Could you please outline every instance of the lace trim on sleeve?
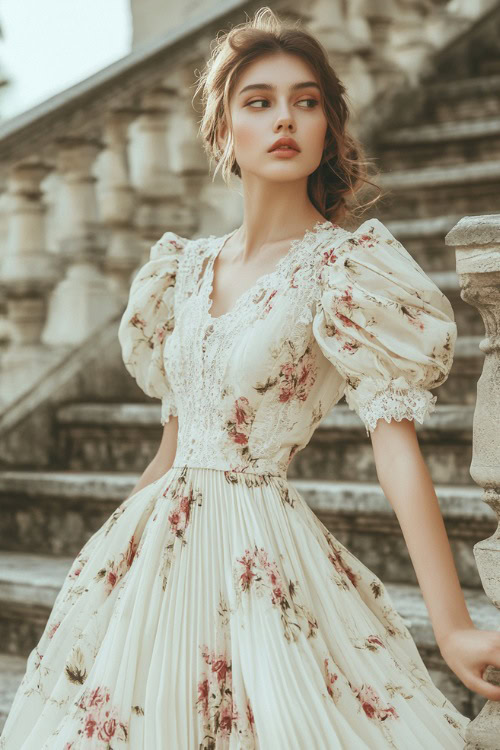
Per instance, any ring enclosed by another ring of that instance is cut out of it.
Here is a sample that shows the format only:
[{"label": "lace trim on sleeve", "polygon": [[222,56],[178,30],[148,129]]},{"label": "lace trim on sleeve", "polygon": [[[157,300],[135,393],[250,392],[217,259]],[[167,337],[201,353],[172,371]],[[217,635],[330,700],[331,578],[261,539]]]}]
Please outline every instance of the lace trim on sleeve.
[{"label": "lace trim on sleeve", "polygon": [[348,388],[345,395],[349,408],[357,410],[366,428],[366,435],[370,436],[370,430],[374,430],[378,420],[382,418],[388,423],[393,419],[399,422],[403,419],[415,420],[422,424],[427,416],[434,412],[436,408],[437,396],[421,386],[415,386],[408,384],[403,387],[395,385],[393,380],[388,385],[373,395],[369,400],[363,401],[355,408],[355,403]]},{"label": "lace trim on sleeve", "polygon": [[177,408],[173,400],[172,395],[168,395],[163,397],[161,403],[161,423],[163,427],[171,416],[177,416]]}]

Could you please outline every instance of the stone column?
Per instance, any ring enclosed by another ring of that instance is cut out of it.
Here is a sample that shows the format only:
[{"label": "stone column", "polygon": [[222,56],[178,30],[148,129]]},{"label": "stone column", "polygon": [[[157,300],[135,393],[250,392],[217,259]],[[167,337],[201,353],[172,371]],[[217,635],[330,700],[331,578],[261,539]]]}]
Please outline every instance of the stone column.
[{"label": "stone column", "polygon": [[[483,500],[500,516],[500,287],[500,213],[480,216],[465,216],[446,236],[446,244],[455,248],[457,272],[460,278],[461,298],[479,310],[485,326],[486,336],[480,343],[480,348],[485,354],[483,370],[477,385],[477,398],[473,424],[473,456],[470,470],[471,478],[484,489]],[[491,537],[475,544],[473,550],[484,590],[495,606],[500,608],[500,527]],[[500,734],[500,702],[488,701],[478,715],[467,728],[465,750],[498,750]],[[500,671],[490,665],[485,669],[484,678],[495,685],[500,685]]]},{"label": "stone column", "polygon": [[[46,250],[45,212],[41,182],[50,170],[49,166],[33,156],[14,165],[9,169],[6,186],[7,190],[7,240],[0,264],[0,284],[5,302],[11,340],[2,358],[3,384],[7,384],[6,372],[29,367],[35,360],[40,366],[44,358],[44,348],[41,344],[41,333],[46,320],[47,296],[59,277],[54,256]],[[13,382],[18,382],[18,376],[14,376]]]},{"label": "stone column", "polygon": [[139,262],[140,255],[134,221],[136,198],[130,179],[128,152],[128,129],[136,114],[133,110],[124,109],[108,113],[103,134],[104,148],[96,165],[99,176],[97,192],[100,220],[109,229],[107,251],[105,263],[110,289],[122,303],[127,301],[130,275]]},{"label": "stone column", "polygon": [[433,45],[424,31],[432,10],[432,3],[428,0],[398,0],[397,7],[394,17],[394,24],[391,35],[391,43],[390,48],[393,61],[404,70],[410,85],[414,86],[418,84],[421,73],[428,68],[429,58],[433,50]]},{"label": "stone column", "polygon": [[61,178],[58,206],[60,219],[63,225],[59,240],[59,260],[66,268],[65,276],[55,289],[50,300],[47,324],[43,334],[43,341],[52,346],[75,345],[85,341],[98,326],[118,312],[120,306],[111,291],[104,270],[105,247],[98,219],[95,184],[96,180],[93,169],[96,157],[102,145],[82,138],[69,137],[60,142],[57,157],[57,168]]},{"label": "stone column", "polygon": [[372,46],[373,42],[370,26],[366,17],[368,0],[353,0],[347,4],[336,0],[316,0],[312,6],[313,16],[307,26],[318,38],[328,52],[332,66],[341,80],[348,90],[349,97],[353,105],[353,122],[355,121],[358,109],[368,105],[373,99],[375,95],[374,81],[369,66],[369,59],[373,53]]},{"label": "stone column", "polygon": [[139,115],[131,126],[131,180],[137,196],[137,206],[135,218],[135,225],[138,231],[142,261],[148,259],[150,246],[155,243],[165,231],[173,231],[182,234],[182,183],[180,178],[172,172],[167,140],[168,122],[172,98],[175,97],[175,89],[158,87],[142,96]]}]

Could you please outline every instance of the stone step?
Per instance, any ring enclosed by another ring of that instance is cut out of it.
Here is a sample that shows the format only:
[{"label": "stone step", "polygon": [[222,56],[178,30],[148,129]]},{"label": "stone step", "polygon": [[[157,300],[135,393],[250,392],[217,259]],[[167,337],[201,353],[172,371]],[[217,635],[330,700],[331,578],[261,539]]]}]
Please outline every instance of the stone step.
[{"label": "stone step", "polygon": [[458,165],[470,162],[484,162],[500,158],[500,117],[460,121],[452,121],[403,127],[385,131],[376,143],[379,156],[379,164],[383,171],[387,168],[399,170],[418,168],[426,162],[435,166]]},{"label": "stone step", "polygon": [[52,471],[29,471],[20,470],[0,472],[0,511],[3,521],[0,533],[0,549],[51,554],[57,556],[76,555],[90,536],[100,527],[113,511],[130,493],[139,478],[140,473]]},{"label": "stone step", "polygon": [[472,120],[500,116],[500,75],[486,75],[447,81],[437,80],[426,82],[425,87],[426,104],[425,115],[437,122]]},{"label": "stone step", "polygon": [[0,733],[2,732],[8,712],[12,704],[15,694],[25,672],[26,668],[26,657],[22,656],[5,653],[0,653]]},{"label": "stone step", "polygon": [[[3,652],[0,664],[3,685],[0,709],[2,726],[24,672],[28,655],[41,636],[57,594],[73,559],[67,558],[55,560],[46,555],[22,554],[0,552],[0,595],[2,603],[0,614],[1,627],[4,634],[10,630],[11,637],[2,640]],[[413,584],[389,583],[383,582],[395,608],[403,618],[434,681],[447,697],[464,713],[472,718],[486,702],[481,696],[466,689],[443,660],[437,647],[425,604],[419,587]],[[464,588],[464,594],[471,617],[476,627],[485,630],[498,630],[500,623],[499,611],[492,605],[482,591]]]},{"label": "stone step", "polygon": [[441,216],[456,212],[462,215],[474,215],[498,212],[498,196],[500,192],[500,159],[485,162],[473,162],[461,164],[438,166],[426,166],[422,168],[387,171],[378,176],[377,182],[387,193],[384,199],[384,210],[392,219],[403,220],[410,216],[421,218]]},{"label": "stone step", "polygon": [[445,236],[458,222],[463,216],[456,214],[449,214],[434,217],[393,219],[389,216],[379,217],[396,238],[401,242],[427,273],[447,271],[456,273],[456,251],[445,244]]},{"label": "stone step", "polygon": [[[108,518],[130,493],[139,476],[108,473],[42,472],[31,473],[8,471],[0,475],[0,512],[4,520],[0,538],[0,548],[13,554],[33,553],[75,557],[89,538]],[[293,458],[289,473],[290,482],[297,486],[312,509],[326,526],[385,580],[404,582],[416,581],[415,576],[396,517],[377,480],[329,480],[316,478],[320,452],[315,444],[311,444]],[[437,484],[436,491],[454,553],[461,581],[468,586],[480,586],[472,549],[475,543],[491,535],[496,527],[494,513],[481,499],[483,491],[475,485]],[[359,461],[360,474],[366,473],[362,462],[365,457],[361,455]]]},{"label": "stone step", "polygon": [[[289,468],[288,476],[341,481],[350,481],[354,478],[359,481],[377,481],[376,469],[372,444],[359,417],[344,404],[338,403],[320,423],[306,448],[296,454]],[[470,470],[472,455],[472,432],[474,405],[446,404],[439,403],[439,395],[436,409],[422,425],[416,421],[415,426],[422,454],[435,484],[473,485]]]},{"label": "stone step", "polygon": [[448,271],[429,271],[428,275],[448,298],[452,305],[458,330],[458,336],[469,336],[473,335],[478,336],[484,335],[484,323],[478,310],[473,306],[462,299],[461,293],[460,279],[455,269]]},{"label": "stone step", "polygon": [[463,26],[461,31],[453,36],[432,55],[432,72],[427,73],[428,78],[432,76],[441,80],[451,80],[473,76],[484,76],[500,73],[499,59],[498,31],[500,20],[500,4],[494,0],[490,3],[482,4],[481,11],[471,22]]}]

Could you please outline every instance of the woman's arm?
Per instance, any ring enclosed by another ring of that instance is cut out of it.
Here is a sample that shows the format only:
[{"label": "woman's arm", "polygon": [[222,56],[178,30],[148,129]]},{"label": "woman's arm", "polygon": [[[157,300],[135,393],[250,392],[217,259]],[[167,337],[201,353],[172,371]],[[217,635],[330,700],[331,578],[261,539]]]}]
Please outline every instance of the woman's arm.
[{"label": "woman's arm", "polygon": [[176,452],[177,447],[178,421],[177,417],[171,416],[164,426],[162,438],[157,452],[142,474],[140,478],[128,496],[129,497],[144,487],[160,478],[172,466]]},{"label": "woman's arm", "polygon": [[493,700],[500,700],[500,690],[481,678],[486,664],[500,665],[500,633],[476,629],[469,614],[459,580],[443,519],[431,477],[421,452],[413,421],[404,419],[399,422],[380,419],[371,435],[378,480],[399,521],[431,621],[438,646],[447,663],[467,687]]},{"label": "woman's arm", "polygon": [[452,630],[473,626],[462,591],[440,508],[429,471],[421,453],[413,421],[405,419],[388,423],[381,418],[372,434],[372,440],[378,480],[398,519],[432,623],[437,642]]}]

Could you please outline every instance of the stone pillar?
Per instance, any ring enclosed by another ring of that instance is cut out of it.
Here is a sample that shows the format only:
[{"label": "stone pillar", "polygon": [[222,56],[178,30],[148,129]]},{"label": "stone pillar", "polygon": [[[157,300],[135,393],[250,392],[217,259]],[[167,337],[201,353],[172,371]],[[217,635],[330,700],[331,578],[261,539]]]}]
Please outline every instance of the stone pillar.
[{"label": "stone pillar", "polygon": [[[200,99],[193,100],[195,85],[194,70],[203,68],[204,60],[193,58],[168,79],[175,86],[176,96],[171,98],[167,131],[167,146],[169,162],[173,172],[178,178],[183,197],[178,213],[180,233],[186,236],[218,234],[228,223],[224,218],[225,209],[234,205],[233,194],[223,182],[219,172],[214,182],[209,176],[209,160],[203,149],[201,138],[198,133],[202,110]],[[210,229],[207,232],[207,204]],[[239,179],[234,178],[236,184],[241,185]],[[237,203],[241,203],[241,197],[237,195]]]},{"label": "stone pillar", "polygon": [[29,366],[35,358],[40,365],[44,355],[41,339],[42,330],[46,320],[47,296],[59,277],[54,256],[46,250],[45,209],[42,199],[43,195],[40,184],[51,168],[33,156],[10,167],[7,179],[7,240],[0,264],[0,284],[5,302],[11,340],[2,358],[2,371],[15,370]]},{"label": "stone pillar", "polygon": [[108,113],[103,134],[104,148],[96,164],[99,176],[97,192],[100,220],[109,230],[107,251],[105,263],[110,289],[122,303],[126,301],[128,295],[130,274],[140,261],[140,250],[133,221],[135,212],[136,196],[130,180],[128,153],[128,128],[137,113],[124,109]]},{"label": "stone pillar", "polygon": [[149,257],[149,249],[165,231],[173,231],[182,234],[182,180],[172,172],[167,140],[168,123],[172,100],[175,96],[175,89],[158,87],[142,97],[140,114],[133,123],[131,130],[131,180],[137,196],[137,205],[135,224],[138,231],[141,245],[141,256],[144,261]]},{"label": "stone pillar", "polygon": [[[479,310],[485,326],[486,336],[480,343],[480,348],[485,354],[483,370],[477,385],[477,398],[473,424],[473,454],[470,472],[472,479],[484,489],[483,500],[500,516],[500,377],[500,213],[480,216],[465,216],[446,236],[446,244],[455,247],[457,272],[460,278],[461,298]],[[500,608],[500,528],[491,537],[475,544],[473,550],[484,590],[495,606]],[[500,702],[488,701],[478,715],[467,728],[465,750],[497,750],[499,746],[500,730]],[[490,665],[485,669],[484,678],[495,685],[500,685],[500,671]]]},{"label": "stone pillar", "polygon": [[425,28],[432,11],[432,3],[428,0],[398,0],[391,36],[391,55],[395,64],[404,70],[409,83],[414,87],[418,84],[421,73],[428,70],[429,58],[433,51],[433,45],[426,34],[422,33]]},{"label": "stone pillar", "polygon": [[105,250],[98,220],[95,184],[96,178],[93,173],[94,162],[102,144],[75,137],[67,137],[60,143],[57,158],[57,168],[61,178],[58,211],[63,226],[59,239],[58,259],[66,268],[65,276],[55,289],[50,300],[47,324],[43,334],[43,341],[51,346],[74,345],[84,342],[100,324],[118,312],[120,306],[111,291],[103,270]]},{"label": "stone pillar", "polygon": [[353,121],[355,121],[357,111],[371,102],[375,94],[374,83],[369,67],[369,59],[372,42],[370,26],[366,16],[368,0],[353,0],[348,5],[338,0],[316,0],[312,6],[313,16],[307,27],[320,41],[328,52],[332,66],[342,82],[348,88],[349,97],[353,105]]}]

